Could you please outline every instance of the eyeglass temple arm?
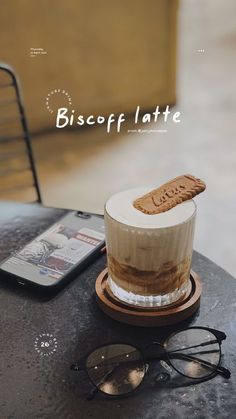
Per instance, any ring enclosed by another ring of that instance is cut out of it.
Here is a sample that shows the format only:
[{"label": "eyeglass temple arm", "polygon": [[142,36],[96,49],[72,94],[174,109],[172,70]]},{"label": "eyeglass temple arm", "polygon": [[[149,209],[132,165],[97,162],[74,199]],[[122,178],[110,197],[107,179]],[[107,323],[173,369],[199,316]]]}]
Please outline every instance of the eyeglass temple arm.
[{"label": "eyeglass temple arm", "polygon": [[[105,380],[111,376],[109,375],[113,375],[112,374],[120,364],[117,364],[117,361],[114,366],[111,369],[111,370],[106,373],[101,381],[98,385],[93,388],[87,397],[88,402],[89,401],[93,400],[99,389],[98,386],[102,384],[104,381]],[[75,371],[81,371],[86,370],[86,367],[79,364],[72,364],[70,368]]]},{"label": "eyeglass temple arm", "polygon": [[[212,364],[200,358],[194,357],[190,355],[178,353],[173,355],[176,357],[182,359],[188,359],[196,361],[200,364],[204,366],[206,366],[211,368],[215,367]],[[229,370],[221,366],[219,366],[214,370],[218,373],[228,379],[230,378],[231,374]]]},{"label": "eyeglass temple arm", "polygon": [[[70,365],[72,366],[69,368],[75,371],[81,371],[86,370],[86,365],[85,367],[84,362],[85,358],[82,358],[78,363]],[[157,341],[153,341],[145,347],[145,351],[152,346],[156,346],[155,345],[159,346],[163,349],[164,353],[167,353],[166,349],[164,344]],[[214,341],[216,340],[205,343],[206,342],[192,346],[185,348],[185,349],[189,349],[196,348],[196,347],[209,345],[209,343],[214,343],[217,341]],[[177,352],[179,352],[184,349],[178,349],[173,351],[168,352],[168,355],[169,354]],[[156,357],[155,357],[152,359],[160,359]],[[223,334],[225,334],[222,332],[218,332]],[[126,362],[131,362],[129,361],[128,361]]]},{"label": "eyeglass temple arm", "polygon": [[[217,366],[219,367],[215,370],[220,374],[222,375],[226,378],[229,379],[231,375],[231,373],[228,369],[221,366]],[[221,344],[221,341],[226,339],[226,334],[223,332],[216,330],[212,329],[208,329],[210,330],[216,334]],[[198,347],[201,346],[206,346],[210,344],[208,343],[214,343],[217,341],[213,340],[212,341],[192,346],[187,349]],[[156,341],[151,344],[147,346],[156,345],[157,345],[161,347],[165,350],[165,346],[161,343]],[[198,358],[199,362],[203,363],[203,360],[199,359]],[[194,357],[190,357],[193,359],[194,359]],[[173,351],[173,353],[175,352],[177,351]]]},{"label": "eyeglass temple arm", "polygon": [[[194,360],[203,365],[210,366],[208,367],[213,367],[213,365],[209,363],[208,362],[196,357],[178,352],[178,354],[175,351],[171,352],[165,352],[159,356],[155,356],[146,358],[146,361],[152,361],[156,360],[156,361],[160,360],[164,357],[172,355],[173,357],[183,359],[187,359]],[[218,366],[216,370],[218,373],[222,375],[226,378],[230,378],[231,374],[229,370],[221,366]],[[79,371],[86,370],[86,368],[81,365],[77,364],[73,364],[72,366],[71,364],[71,369],[75,371]],[[117,360],[114,364],[110,362],[105,365],[110,366],[114,365],[114,366],[110,372],[109,370],[109,374],[113,372],[115,368],[124,363],[117,364]],[[128,361],[125,361],[126,366],[128,364],[133,365],[131,364],[135,364],[138,362],[136,360],[130,361],[126,360]]]},{"label": "eyeglass temple arm", "polygon": [[220,365],[217,369],[217,372],[222,375],[226,378],[229,379],[231,375],[231,373],[228,369],[221,366]]},{"label": "eyeglass temple arm", "polygon": [[97,393],[99,389],[99,386],[104,383],[104,381],[110,377],[117,368],[118,366],[119,368],[119,364],[115,363],[117,364],[107,372],[102,379],[98,384],[90,393],[87,398],[88,401],[90,401],[94,398]]},{"label": "eyeglass temple arm", "polygon": [[[200,364],[204,366],[209,366],[207,367],[213,368],[214,366],[208,362],[199,358],[189,355],[178,352],[179,353],[174,352],[170,353],[164,352],[164,353],[157,356],[155,356],[149,357],[144,360],[148,361],[146,362],[154,360],[157,361],[163,359],[163,357],[167,358],[166,357],[171,355],[176,358],[185,359],[196,361]],[[221,366],[218,366],[215,370],[216,372],[220,374],[226,378],[230,378],[231,374],[229,370]],[[137,363],[137,360],[133,360],[131,361],[127,360],[127,361],[117,364],[117,360],[114,364],[110,362],[105,365],[110,366],[114,365],[113,370],[109,371],[109,375],[113,372],[115,368],[123,364],[127,364],[131,365]],[[82,367],[78,368],[78,366],[72,366],[71,368],[76,371],[84,370],[85,368]]]},{"label": "eyeglass temple arm", "polygon": [[215,335],[220,342],[221,342],[226,339],[226,334],[224,332],[214,329],[208,328],[206,329],[213,333],[213,335]]}]

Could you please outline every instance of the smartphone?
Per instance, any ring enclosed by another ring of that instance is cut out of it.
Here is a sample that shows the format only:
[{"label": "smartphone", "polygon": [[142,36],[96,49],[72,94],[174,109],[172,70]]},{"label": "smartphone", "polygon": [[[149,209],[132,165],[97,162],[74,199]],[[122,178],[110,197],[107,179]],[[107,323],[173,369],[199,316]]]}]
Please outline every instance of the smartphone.
[{"label": "smartphone", "polygon": [[92,262],[95,258],[99,256],[104,248],[105,244],[104,222],[103,217],[79,211],[73,211],[66,215],[48,229],[13,254],[1,263],[0,268],[1,275],[6,279],[12,279],[21,285],[39,287],[44,290],[54,289],[62,286],[71,279]]}]

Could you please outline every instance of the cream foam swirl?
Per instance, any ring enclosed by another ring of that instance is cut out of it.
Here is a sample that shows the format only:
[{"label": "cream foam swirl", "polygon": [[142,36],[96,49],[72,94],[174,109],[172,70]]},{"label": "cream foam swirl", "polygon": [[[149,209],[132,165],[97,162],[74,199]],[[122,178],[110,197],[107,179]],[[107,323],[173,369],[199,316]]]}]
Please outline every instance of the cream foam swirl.
[{"label": "cream foam swirl", "polygon": [[114,195],[106,201],[105,209],[108,214],[114,219],[119,222],[131,226],[139,228],[168,228],[185,222],[191,218],[195,214],[196,208],[196,204],[192,199],[177,205],[171,209],[165,212],[153,215],[145,214],[140,211],[133,206],[134,200],[149,192],[156,187],[150,187],[130,189],[120,192]]}]

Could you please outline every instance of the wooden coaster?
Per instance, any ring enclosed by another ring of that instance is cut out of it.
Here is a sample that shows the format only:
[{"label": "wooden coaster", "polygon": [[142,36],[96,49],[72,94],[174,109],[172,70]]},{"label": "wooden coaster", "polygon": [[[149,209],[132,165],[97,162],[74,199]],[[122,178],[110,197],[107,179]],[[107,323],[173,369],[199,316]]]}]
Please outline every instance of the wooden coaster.
[{"label": "wooden coaster", "polygon": [[97,278],[95,286],[96,294],[96,298],[99,306],[103,312],[115,320],[125,323],[137,326],[150,327],[158,327],[170,325],[180,322],[191,316],[198,308],[200,304],[200,300],[202,289],[202,284],[198,275],[192,270],[190,274],[191,288],[183,297],[173,304],[171,305],[156,308],[135,307],[123,302],[116,298],[111,292],[107,286],[108,271],[106,269],[101,272]]}]

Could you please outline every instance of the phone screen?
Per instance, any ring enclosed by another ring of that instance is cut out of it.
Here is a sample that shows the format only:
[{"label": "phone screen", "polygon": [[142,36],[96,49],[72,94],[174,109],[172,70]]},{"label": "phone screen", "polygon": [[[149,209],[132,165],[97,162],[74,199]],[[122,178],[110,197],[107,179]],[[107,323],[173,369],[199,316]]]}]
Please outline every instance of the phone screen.
[{"label": "phone screen", "polygon": [[74,214],[65,217],[42,234],[37,237],[1,264],[1,269],[31,281],[46,285],[59,280],[66,275],[77,265],[97,249],[103,245],[105,237],[104,232],[103,220],[97,217],[87,220],[80,220],[76,219]]}]

